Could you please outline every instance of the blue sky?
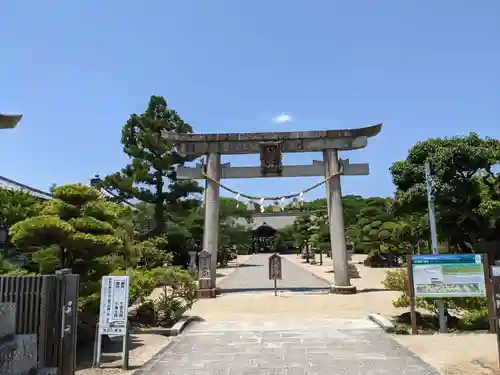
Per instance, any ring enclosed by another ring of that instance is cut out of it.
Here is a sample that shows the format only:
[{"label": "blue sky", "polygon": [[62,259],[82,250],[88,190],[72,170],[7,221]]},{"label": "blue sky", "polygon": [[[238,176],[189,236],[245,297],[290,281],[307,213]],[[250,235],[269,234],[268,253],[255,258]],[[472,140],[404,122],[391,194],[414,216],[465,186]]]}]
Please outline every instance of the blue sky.
[{"label": "blue sky", "polygon": [[[393,189],[388,168],[395,161],[405,158],[408,149],[417,141],[431,137],[455,135],[474,131],[484,136],[500,138],[500,2],[496,0],[343,1],[337,0],[253,0],[99,1],[98,0],[3,1],[0,13],[0,49],[2,56],[0,75],[0,113],[23,113],[25,117],[16,130],[0,133],[0,174],[40,189],[48,189],[52,183],[88,182],[95,173],[103,175],[119,170],[127,162],[120,145],[120,130],[130,113],[143,111],[151,95],[162,95],[197,132],[238,132],[337,129],[361,127],[384,121],[383,131],[364,150],[345,153],[352,161],[371,163],[371,176],[343,178],[343,194],[392,195]],[[228,186],[255,195],[273,195],[299,191],[319,180],[314,179],[226,180]],[[313,154],[286,154],[285,163],[306,164],[321,156]],[[224,158],[234,165],[258,165],[258,156]],[[325,196],[323,187],[304,196],[309,199]],[[277,123],[272,120],[284,112],[292,121]]]}]

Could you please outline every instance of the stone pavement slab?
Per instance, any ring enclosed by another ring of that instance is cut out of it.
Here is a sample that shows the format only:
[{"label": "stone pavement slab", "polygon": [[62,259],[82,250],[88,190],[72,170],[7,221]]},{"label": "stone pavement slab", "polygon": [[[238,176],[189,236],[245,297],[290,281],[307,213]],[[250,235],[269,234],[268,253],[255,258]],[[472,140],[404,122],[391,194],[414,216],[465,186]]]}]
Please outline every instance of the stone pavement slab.
[{"label": "stone pavement slab", "polygon": [[[274,290],[274,285],[273,281],[268,279],[268,259],[271,254],[255,254],[247,261],[220,282],[218,284],[222,292],[253,291],[259,291]],[[278,290],[301,291],[319,290],[327,292],[329,287],[328,282],[320,278],[309,271],[283,258],[282,265],[283,279],[277,281]]]},{"label": "stone pavement slab", "polygon": [[245,375],[256,374],[291,375],[298,374],[323,375],[327,374],[358,375],[392,374],[405,375],[438,375],[437,371],[407,350],[369,321],[365,320],[334,319],[298,320],[283,320],[225,321],[196,323],[184,334],[175,339],[172,344],[139,371],[136,375],[163,375],[192,374],[207,375],[224,374]]}]

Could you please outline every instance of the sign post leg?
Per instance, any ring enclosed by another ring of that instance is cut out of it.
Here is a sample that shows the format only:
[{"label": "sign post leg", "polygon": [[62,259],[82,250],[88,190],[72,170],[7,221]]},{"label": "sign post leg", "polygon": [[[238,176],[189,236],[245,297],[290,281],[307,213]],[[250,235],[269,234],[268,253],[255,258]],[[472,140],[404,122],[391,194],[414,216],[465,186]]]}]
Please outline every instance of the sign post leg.
[{"label": "sign post leg", "polygon": [[102,340],[101,342],[102,337],[100,333],[99,332],[99,322],[96,327],[96,334],[95,343],[94,354],[93,367],[96,368],[100,368],[100,364],[102,345]]},{"label": "sign post leg", "polygon": [[416,317],[415,294],[413,276],[412,259],[412,255],[407,256],[407,265],[408,287],[408,295],[409,293],[410,308],[411,327],[412,336],[418,334]]},{"label": "sign post leg", "polygon": [[445,313],[445,309],[444,300],[439,298],[436,302],[436,304],[438,309],[439,319],[439,327],[440,333],[446,333],[447,331],[447,319]]},{"label": "sign post leg", "polygon": [[274,288],[275,296],[277,296],[277,281],[275,278],[274,283]]},{"label": "sign post leg", "polygon": [[123,349],[122,347],[123,353],[123,369],[128,371],[129,367],[129,350],[130,330],[130,325],[128,324],[126,328],[126,332],[124,336],[123,337]]}]

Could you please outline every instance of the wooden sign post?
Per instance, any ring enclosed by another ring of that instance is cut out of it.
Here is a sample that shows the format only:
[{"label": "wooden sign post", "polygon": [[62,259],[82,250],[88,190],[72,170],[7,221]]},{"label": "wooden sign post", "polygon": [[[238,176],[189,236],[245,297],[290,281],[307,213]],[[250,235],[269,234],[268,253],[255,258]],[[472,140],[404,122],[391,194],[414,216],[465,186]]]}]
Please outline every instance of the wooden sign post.
[{"label": "wooden sign post", "polygon": [[275,296],[277,296],[277,280],[282,280],[282,259],[279,254],[275,253],[269,257],[269,279],[274,281],[274,286]]},{"label": "wooden sign post", "polygon": [[497,346],[498,350],[499,362],[500,364],[500,328],[499,330],[500,324],[500,266],[491,266],[491,277],[493,293],[493,299],[492,297],[494,308],[494,313],[496,324],[495,330],[497,338]]},{"label": "wooden sign post", "polygon": [[96,338],[94,352],[93,367],[100,368],[101,356],[114,356],[114,353],[102,353],[102,336],[106,335],[109,337],[122,337],[122,349],[123,369],[128,370],[129,366],[129,336],[130,330],[128,324],[129,290],[129,276],[104,276],[101,281],[100,314],[98,326],[96,330]]}]

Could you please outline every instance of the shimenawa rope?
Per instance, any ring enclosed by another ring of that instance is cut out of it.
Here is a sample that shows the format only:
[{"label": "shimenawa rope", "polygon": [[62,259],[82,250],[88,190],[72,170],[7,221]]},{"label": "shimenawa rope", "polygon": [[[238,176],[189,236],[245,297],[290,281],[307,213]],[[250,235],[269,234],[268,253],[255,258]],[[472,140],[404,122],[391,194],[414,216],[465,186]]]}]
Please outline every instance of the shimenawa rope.
[{"label": "shimenawa rope", "polygon": [[[224,189],[232,193],[250,200],[258,200],[276,201],[278,200],[296,198],[294,197],[300,196],[324,184],[334,177],[338,176],[343,174],[343,166],[344,165],[340,164],[340,171],[332,174],[326,178],[322,181],[313,185],[306,189],[298,193],[295,193],[282,196],[254,196],[239,192],[226,186],[220,182],[210,177],[203,171],[202,174],[204,178],[209,180],[215,183]],[[204,166],[201,167],[204,169]]]}]

